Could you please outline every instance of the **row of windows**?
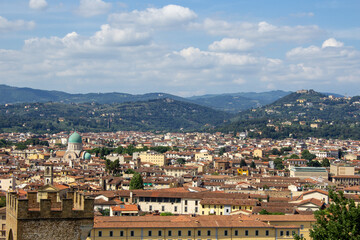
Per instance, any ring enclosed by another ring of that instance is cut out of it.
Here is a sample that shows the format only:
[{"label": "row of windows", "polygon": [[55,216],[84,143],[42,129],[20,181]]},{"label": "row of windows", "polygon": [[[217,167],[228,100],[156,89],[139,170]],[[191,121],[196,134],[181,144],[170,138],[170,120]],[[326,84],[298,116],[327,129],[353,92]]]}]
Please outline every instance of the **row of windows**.
[{"label": "row of windows", "polygon": [[[280,236],[284,236],[285,233],[287,235],[285,236],[290,236],[290,231],[286,231],[284,234],[284,231],[280,231]],[[168,230],[166,235],[170,237],[174,235],[172,230]],[[153,231],[149,230],[146,235],[150,237],[153,236]],[[178,230],[177,232],[177,236],[182,236],[183,232],[182,230]],[[212,232],[211,230],[207,230],[206,232],[206,236],[211,236]],[[163,231],[159,230],[157,233],[157,236],[163,236]],[[224,230],[223,234],[225,235],[223,236],[229,236],[229,232],[228,230]],[[202,230],[198,230],[197,232],[197,236],[202,236]],[[115,236],[113,231],[109,231],[109,236],[111,237]],[[192,236],[192,232],[193,231],[189,230],[187,232],[187,236]],[[236,230],[234,232],[234,236],[239,236],[239,232],[240,231]],[[135,233],[134,231],[130,231],[130,236],[134,238]],[[244,236],[249,236],[249,230],[245,230]],[[255,230],[254,234],[255,236],[259,236],[259,230]],[[103,236],[102,231],[98,231],[98,236],[101,237]],[[120,231],[119,236],[122,237],[124,236],[124,231]],[[265,236],[269,236],[269,230],[265,230]],[[292,235],[294,235],[296,231],[292,231]]]},{"label": "row of windows", "polygon": [[[178,211],[178,207],[176,206],[174,206],[174,212],[177,212]],[[185,205],[184,210],[184,212],[188,212],[188,209]],[[165,206],[162,206],[161,211],[165,211]],[[151,205],[149,207],[149,211],[152,211],[153,209]],[[198,212],[198,207],[195,207],[195,212]]]}]

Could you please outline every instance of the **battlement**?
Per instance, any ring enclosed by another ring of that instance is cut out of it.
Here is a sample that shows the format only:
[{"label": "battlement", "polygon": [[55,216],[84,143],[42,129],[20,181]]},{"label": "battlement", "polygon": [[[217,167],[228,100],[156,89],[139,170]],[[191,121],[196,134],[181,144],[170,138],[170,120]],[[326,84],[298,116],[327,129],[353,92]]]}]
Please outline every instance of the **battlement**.
[{"label": "battlement", "polygon": [[65,199],[59,200],[56,192],[48,192],[46,198],[40,198],[38,192],[28,192],[27,198],[21,198],[17,193],[13,192],[9,192],[7,195],[7,209],[8,213],[19,219],[75,219],[94,218],[94,199],[86,198],[83,194],[76,192],[68,192]]}]

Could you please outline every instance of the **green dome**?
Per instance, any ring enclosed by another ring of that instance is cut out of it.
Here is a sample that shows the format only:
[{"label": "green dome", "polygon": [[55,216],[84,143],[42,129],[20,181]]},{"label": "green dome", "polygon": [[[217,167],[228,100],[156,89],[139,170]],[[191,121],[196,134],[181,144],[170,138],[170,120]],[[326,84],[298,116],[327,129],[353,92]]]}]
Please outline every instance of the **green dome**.
[{"label": "green dome", "polygon": [[68,142],[71,143],[82,143],[82,140],[80,135],[76,132],[74,132],[69,138]]},{"label": "green dome", "polygon": [[86,160],[90,160],[91,158],[91,154],[87,152],[86,152],[83,157],[85,161]]}]

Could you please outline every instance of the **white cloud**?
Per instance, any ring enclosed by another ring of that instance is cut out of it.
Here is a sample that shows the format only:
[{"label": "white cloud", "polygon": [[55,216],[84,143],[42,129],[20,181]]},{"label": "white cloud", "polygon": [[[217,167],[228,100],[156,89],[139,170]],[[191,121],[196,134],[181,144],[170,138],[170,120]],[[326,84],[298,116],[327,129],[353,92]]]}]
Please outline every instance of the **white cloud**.
[{"label": "white cloud", "polygon": [[7,32],[23,30],[30,30],[34,28],[35,26],[35,22],[33,21],[28,21],[20,20],[10,21],[5,18],[0,16],[0,33],[3,32]]},{"label": "white cloud", "polygon": [[209,45],[209,49],[213,51],[243,51],[251,49],[254,45],[254,44],[244,39],[229,38],[225,38],[220,41],[216,41]]},{"label": "white cloud", "polygon": [[129,13],[121,13],[111,14],[109,17],[109,22],[113,25],[117,26],[132,25],[144,26],[152,28],[160,27],[164,27],[175,26],[185,24],[196,18],[197,16],[193,11],[188,8],[176,5],[168,5],[161,8],[149,8],[143,11],[135,10]]},{"label": "white cloud", "polygon": [[330,39],[325,40],[322,45],[322,48],[331,47],[342,47],[345,45],[341,42],[340,42],[333,38],[328,38]]},{"label": "white cloud", "polygon": [[196,23],[192,24],[193,29],[203,30],[212,35],[217,36],[224,36],[234,38],[241,38],[258,42],[277,42],[279,41],[300,43],[324,36],[325,32],[315,25],[303,26],[277,26],[264,21],[256,23],[246,22],[229,22],[221,20],[215,20],[208,18],[201,23]]},{"label": "white cloud", "polygon": [[80,15],[84,17],[92,17],[98,15],[104,14],[108,12],[111,8],[112,4],[110,3],[105,2],[101,0],[80,0],[80,4],[78,9],[77,12]]},{"label": "white cloud", "polygon": [[48,6],[48,4],[46,0],[30,0],[29,2],[29,6],[31,9],[38,10],[45,10]]},{"label": "white cloud", "polygon": [[109,25],[107,24],[101,26],[101,30],[95,33],[95,35],[89,40],[93,43],[99,45],[105,45],[109,46],[114,45],[123,45],[130,46],[146,44],[150,41],[150,37],[149,33],[145,32],[136,32],[135,30],[131,29],[121,29],[113,28]]}]

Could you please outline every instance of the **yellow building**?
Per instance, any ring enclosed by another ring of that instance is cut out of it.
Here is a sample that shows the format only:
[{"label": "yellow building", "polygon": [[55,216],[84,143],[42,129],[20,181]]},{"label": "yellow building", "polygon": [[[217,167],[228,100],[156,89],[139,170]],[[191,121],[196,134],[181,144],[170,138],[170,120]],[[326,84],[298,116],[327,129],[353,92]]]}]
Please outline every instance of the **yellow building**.
[{"label": "yellow building", "polygon": [[159,166],[163,166],[168,164],[167,160],[166,159],[164,154],[159,153],[151,151],[146,151],[148,152],[141,152],[139,155],[139,156],[141,163],[147,162],[148,163],[154,164]]},{"label": "yellow building", "polygon": [[263,151],[260,149],[256,149],[255,151],[254,149],[253,156],[253,157],[257,157],[262,158],[263,156]]},{"label": "yellow building", "polygon": [[[94,227],[88,240],[105,240],[120,239],[133,240],[137,239],[141,240],[162,239],[192,239],[197,240],[201,239],[228,240],[245,238],[249,240],[260,240],[293,239],[293,234],[302,234],[301,226],[296,224],[291,224],[287,221],[277,222],[273,225],[265,221],[262,221],[255,217],[241,215],[225,216],[198,216],[194,217],[187,215],[179,216],[150,216],[116,217],[95,217]],[[311,218],[310,222],[314,219],[307,215],[307,220]],[[302,222],[304,229],[306,224]],[[283,222],[283,226],[278,224]]]},{"label": "yellow building", "polygon": [[256,205],[258,201],[254,199],[237,199],[217,198],[205,198],[200,201],[200,214],[203,215],[230,215],[232,211],[245,210],[252,211],[254,206],[256,206]]},{"label": "yellow building", "polygon": [[201,152],[195,153],[195,160],[198,161],[213,161],[213,156],[206,150],[204,149],[200,151]]}]

